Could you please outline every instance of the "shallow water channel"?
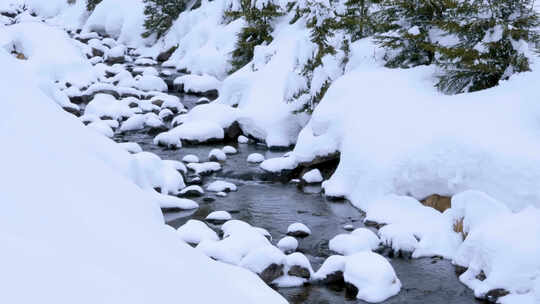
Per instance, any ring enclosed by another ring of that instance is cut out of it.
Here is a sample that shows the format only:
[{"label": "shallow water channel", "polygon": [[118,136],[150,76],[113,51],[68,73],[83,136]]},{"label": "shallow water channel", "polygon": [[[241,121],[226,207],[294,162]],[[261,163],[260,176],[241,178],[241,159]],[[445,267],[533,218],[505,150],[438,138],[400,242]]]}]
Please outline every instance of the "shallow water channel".
[{"label": "shallow water channel", "polygon": [[[202,220],[212,211],[225,210],[231,213],[234,218],[268,230],[276,242],[284,236],[288,225],[294,222],[302,222],[311,228],[312,235],[299,240],[299,251],[303,252],[311,262],[315,271],[319,268],[325,258],[329,256],[328,241],[337,234],[346,232],[342,227],[346,224],[352,224],[355,228],[363,226],[362,221],[363,214],[346,202],[327,201],[320,192],[320,186],[310,186],[301,190],[296,185],[265,181],[265,175],[258,165],[246,163],[246,158],[250,153],[259,152],[267,158],[281,156],[283,152],[268,151],[264,146],[253,144],[234,144],[239,153],[234,155],[228,155],[228,159],[222,164],[224,170],[203,178],[205,184],[217,179],[230,181],[238,185],[238,191],[230,193],[225,197],[218,197],[211,193],[205,193],[204,197],[194,198],[200,205],[199,209],[189,212],[173,212],[165,214],[167,223],[176,228],[182,225],[190,218]],[[403,285],[401,292],[383,303],[481,303],[474,299],[473,293],[458,281],[454,268],[449,261],[436,258],[410,259],[406,258],[391,258],[390,261]],[[310,285],[301,287],[276,289],[291,303],[306,303],[319,304],[330,303],[363,302],[346,296],[345,290],[336,290],[320,285]],[[164,159],[181,160],[186,154],[195,154],[203,161],[207,161],[209,151],[214,148],[222,148],[224,144],[187,146],[177,150],[169,150],[152,144],[153,137],[143,131],[116,136],[116,141],[131,141],[139,143],[144,150],[152,152]],[[187,95],[178,95],[188,109],[193,107],[198,97]],[[217,230],[218,226],[209,225]],[[208,198],[216,199],[210,202]]]}]

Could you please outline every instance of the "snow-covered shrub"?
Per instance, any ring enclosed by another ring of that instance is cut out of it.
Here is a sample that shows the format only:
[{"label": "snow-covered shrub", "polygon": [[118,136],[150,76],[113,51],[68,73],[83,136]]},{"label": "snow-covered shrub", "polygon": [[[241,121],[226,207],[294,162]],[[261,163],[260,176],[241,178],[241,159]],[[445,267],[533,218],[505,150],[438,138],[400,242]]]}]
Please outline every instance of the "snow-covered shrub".
[{"label": "snow-covered shrub", "polygon": [[437,87],[443,91],[449,93],[458,93],[476,91],[495,86],[502,80],[508,79],[513,74],[530,70],[528,54],[528,43],[534,42],[538,40],[537,28],[539,19],[534,9],[532,0],[509,1],[501,0],[484,0],[480,1],[466,0],[454,1],[454,6],[450,9],[446,10],[440,26],[453,43],[438,46],[437,50],[441,55],[437,62],[444,70]]}]

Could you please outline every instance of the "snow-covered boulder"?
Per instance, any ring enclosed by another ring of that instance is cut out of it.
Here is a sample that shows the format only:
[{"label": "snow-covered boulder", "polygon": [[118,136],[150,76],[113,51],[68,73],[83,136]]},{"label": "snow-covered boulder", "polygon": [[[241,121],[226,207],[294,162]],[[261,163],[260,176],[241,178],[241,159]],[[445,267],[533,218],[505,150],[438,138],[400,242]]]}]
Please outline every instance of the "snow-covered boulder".
[{"label": "snow-covered boulder", "polygon": [[380,245],[380,241],[376,234],[370,230],[365,228],[358,228],[349,234],[340,234],[336,236],[329,241],[329,248],[333,251],[340,254],[347,255],[351,255],[359,252],[368,250],[369,251],[377,249]]},{"label": "snow-covered boulder", "polygon": [[263,162],[265,158],[264,157],[262,154],[258,153],[251,153],[247,158],[247,162],[252,163],[259,163]]},{"label": "snow-covered boulder", "polygon": [[222,151],[226,154],[234,154],[238,153],[237,149],[231,146],[226,146],[222,148]]},{"label": "snow-covered boulder", "polygon": [[116,120],[119,120],[123,118],[127,118],[134,114],[134,111],[128,106],[124,103],[120,102],[111,95],[107,94],[96,94],[87,106],[85,110],[85,115],[95,115],[99,117],[109,117]]},{"label": "snow-covered boulder", "polygon": [[199,158],[195,155],[192,154],[188,154],[182,158],[182,161],[188,163],[197,163],[199,162]]},{"label": "snow-covered boulder", "polygon": [[231,214],[226,211],[214,211],[207,215],[208,216],[204,219],[207,221],[214,224],[222,224],[229,220],[233,219],[232,218]]},{"label": "snow-covered boulder", "polygon": [[294,223],[290,225],[289,225],[287,229],[287,235],[295,237],[299,237],[302,238],[311,235],[311,231],[305,224],[301,223]]},{"label": "snow-covered boulder", "polygon": [[229,182],[223,181],[218,180],[211,183],[207,186],[207,190],[213,192],[226,192],[237,191],[237,186],[234,184]]},{"label": "snow-covered boulder", "polygon": [[196,175],[209,174],[215,172],[220,171],[222,168],[220,164],[216,162],[206,162],[202,163],[189,163],[187,166],[189,169],[194,171]]},{"label": "snow-covered boulder", "polygon": [[283,251],[285,253],[290,253],[296,251],[296,250],[298,247],[298,242],[294,237],[290,236],[287,236],[283,238],[277,243],[277,247]]},{"label": "snow-covered boulder", "polygon": [[204,195],[204,191],[201,186],[195,185],[191,185],[186,187],[179,192],[179,195],[187,197],[199,197],[203,195]]},{"label": "snow-covered boulder", "polygon": [[227,158],[226,154],[221,150],[219,149],[212,149],[209,153],[208,157],[209,161],[225,161]]},{"label": "snow-covered boulder", "polygon": [[220,240],[217,233],[207,226],[204,222],[196,220],[190,219],[183,225],[178,228],[177,231],[181,239],[186,242],[190,244],[194,244],[196,245],[205,240],[216,241]]},{"label": "snow-covered boulder", "polygon": [[179,90],[184,92],[189,93],[203,94],[213,96],[217,96],[217,92],[222,83],[219,80],[212,76],[206,75],[184,75],[179,77],[174,80],[174,84]]},{"label": "snow-covered boulder", "polygon": [[302,177],[302,179],[305,183],[310,184],[315,183],[319,183],[323,181],[323,178],[321,172],[317,169],[312,169],[304,174]]}]

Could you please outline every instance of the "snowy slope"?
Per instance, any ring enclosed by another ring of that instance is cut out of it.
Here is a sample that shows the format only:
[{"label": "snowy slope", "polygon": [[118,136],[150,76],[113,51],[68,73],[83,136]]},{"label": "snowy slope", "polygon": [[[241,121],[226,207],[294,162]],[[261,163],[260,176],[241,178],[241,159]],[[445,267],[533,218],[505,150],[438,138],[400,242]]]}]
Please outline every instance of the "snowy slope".
[{"label": "snowy slope", "polygon": [[4,245],[0,257],[0,281],[3,291],[0,295],[0,303],[145,303],[183,301],[194,303],[282,303],[286,302],[253,274],[241,269],[215,262],[197,252],[181,241],[175,231],[164,224],[158,205],[134,183],[133,163],[128,153],[110,140],[87,129],[75,118],[64,112],[35,85],[34,75],[23,71],[20,63],[0,49],[0,62],[3,68],[0,72],[0,97],[3,101],[2,114],[0,118],[0,138],[5,144],[0,155],[0,202],[0,240]]}]

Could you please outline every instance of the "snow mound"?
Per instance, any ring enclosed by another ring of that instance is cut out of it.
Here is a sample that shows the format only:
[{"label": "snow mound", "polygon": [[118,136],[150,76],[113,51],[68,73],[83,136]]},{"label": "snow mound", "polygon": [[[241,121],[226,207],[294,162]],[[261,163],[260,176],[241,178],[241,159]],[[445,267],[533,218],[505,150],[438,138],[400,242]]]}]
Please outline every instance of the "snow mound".
[{"label": "snow mound", "polygon": [[262,154],[258,153],[251,153],[247,158],[247,162],[252,163],[259,163],[263,162],[265,158]]},{"label": "snow mound", "polygon": [[296,222],[298,223],[296,223],[290,224],[287,229],[287,234],[291,236],[300,237],[305,237],[311,235],[311,231],[305,224]]},{"label": "snow mound", "polygon": [[219,240],[217,233],[207,226],[204,222],[196,220],[190,219],[183,225],[178,228],[177,231],[181,239],[186,242],[192,244],[198,244],[204,240],[217,241]]},{"label": "snow mound", "polygon": [[89,102],[85,110],[85,115],[94,115],[100,117],[109,117],[116,120],[120,120],[123,118],[127,118],[133,115],[134,113],[133,109],[129,108],[129,106],[124,103],[117,101],[112,95],[99,93],[101,94],[95,95],[93,99]]},{"label": "snow mound", "polygon": [[220,149],[213,149],[209,152],[208,159],[209,157],[209,161],[225,161],[227,158],[226,154]]},{"label": "snow mound", "polygon": [[224,192],[237,191],[237,186],[234,184],[229,182],[223,181],[214,181],[207,186],[207,190],[213,192]]},{"label": "snow mound", "polygon": [[199,158],[196,155],[191,154],[184,156],[182,159],[183,162],[190,163],[197,163],[199,162]]},{"label": "snow mound", "polygon": [[203,163],[189,163],[187,166],[189,169],[194,171],[196,175],[207,174],[211,174],[209,173],[220,171],[222,168],[220,164],[216,162],[205,162]]},{"label": "snow mound", "polygon": [[380,241],[378,237],[371,230],[364,228],[358,228],[349,234],[340,234],[333,238],[329,242],[329,249],[340,254],[347,255],[351,255],[363,251],[369,251],[377,249],[380,245]]},{"label": "snow mound", "polygon": [[184,92],[189,93],[204,93],[212,91],[217,91],[221,85],[221,82],[213,76],[205,75],[184,75],[177,77],[174,81],[174,85],[182,87]]},{"label": "snow mound", "polygon": [[222,148],[222,151],[226,154],[234,154],[238,153],[237,149],[231,146],[226,146]]},{"label": "snow mound", "polygon": [[277,243],[277,247],[286,253],[293,252],[298,248],[298,242],[295,238],[290,236],[287,236],[283,238]]},{"label": "snow mound", "polygon": [[323,181],[323,178],[321,172],[317,169],[312,169],[304,174],[302,177],[302,178],[305,182],[309,184],[314,183],[319,183]]}]

